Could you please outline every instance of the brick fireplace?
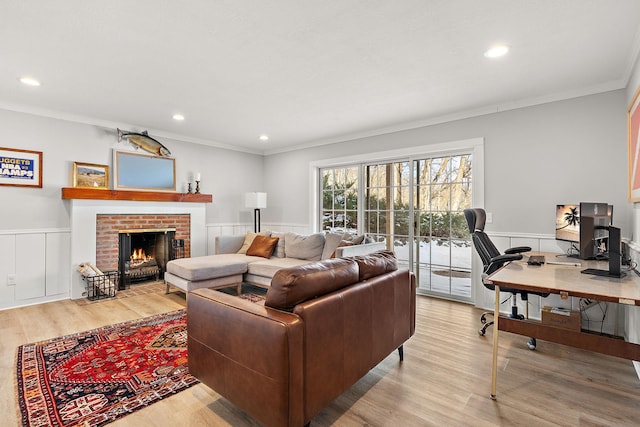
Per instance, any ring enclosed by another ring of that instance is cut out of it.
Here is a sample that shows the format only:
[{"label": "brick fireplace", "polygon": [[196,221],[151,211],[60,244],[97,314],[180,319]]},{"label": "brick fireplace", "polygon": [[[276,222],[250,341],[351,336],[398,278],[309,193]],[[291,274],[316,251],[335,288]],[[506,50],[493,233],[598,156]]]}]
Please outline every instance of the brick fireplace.
[{"label": "brick fireplace", "polygon": [[[139,224],[140,228],[158,227],[158,223],[150,226],[149,221],[157,221],[161,223],[158,228],[176,228],[176,239],[185,239],[185,256],[202,256],[207,254],[206,229],[205,215],[206,211],[205,203],[211,203],[211,195],[207,196],[208,200],[201,200],[194,197],[203,195],[175,195],[176,200],[167,201],[163,200],[144,201],[140,200],[103,200],[74,198],[75,194],[67,195],[63,192],[63,198],[70,198],[71,234],[71,268],[73,272],[70,293],[72,299],[84,298],[86,294],[86,283],[77,271],[78,265],[85,262],[93,263],[107,270],[117,270],[117,262],[110,258],[110,251],[116,251],[113,255],[117,257],[118,232],[115,230],[113,237],[106,238],[111,246],[98,249],[102,235],[98,238],[98,216],[111,217],[111,221],[119,220],[141,222],[147,220],[147,224]],[[101,190],[97,195],[103,197],[131,193]],[[134,223],[118,224],[118,231],[121,227],[127,229],[134,228]],[[107,261],[97,260],[103,254],[107,256]],[[78,189],[74,188],[69,190],[77,193]],[[190,200],[189,196],[195,199]],[[188,218],[188,222],[183,222]]]},{"label": "brick fireplace", "polygon": [[96,219],[96,266],[103,271],[111,271],[118,270],[119,240],[119,233],[123,230],[131,230],[154,229],[175,228],[175,239],[184,239],[184,257],[190,257],[191,249],[190,234],[191,222],[190,214],[152,214],[142,215],[120,214],[97,214]]}]

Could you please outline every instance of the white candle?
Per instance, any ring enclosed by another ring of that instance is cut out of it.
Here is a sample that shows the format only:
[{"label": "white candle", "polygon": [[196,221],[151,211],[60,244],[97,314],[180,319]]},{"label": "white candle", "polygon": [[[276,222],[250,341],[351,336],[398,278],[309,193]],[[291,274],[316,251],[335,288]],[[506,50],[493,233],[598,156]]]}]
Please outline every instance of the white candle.
[{"label": "white candle", "polygon": [[195,180],[198,181],[200,181],[201,176],[199,172],[198,174],[197,172]]}]

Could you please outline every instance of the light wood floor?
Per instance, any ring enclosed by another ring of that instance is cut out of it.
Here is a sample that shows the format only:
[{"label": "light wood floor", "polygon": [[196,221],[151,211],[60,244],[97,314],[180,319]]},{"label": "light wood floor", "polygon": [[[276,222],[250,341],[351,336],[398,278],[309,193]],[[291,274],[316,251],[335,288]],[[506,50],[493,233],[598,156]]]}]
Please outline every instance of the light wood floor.
[{"label": "light wood floor", "polygon": [[[505,333],[501,334],[497,402],[490,399],[491,330],[485,338],[478,337],[479,311],[467,305],[418,296],[417,332],[405,345],[405,361],[400,365],[395,352],[312,420],[311,426],[475,426],[511,425],[532,426],[591,426],[636,425],[640,424],[640,383],[630,361],[599,355],[541,341],[533,352],[525,348],[526,338]],[[4,426],[19,425],[15,392],[15,352],[18,345],[178,309],[186,305],[184,293],[155,293],[90,304],[82,304],[70,300],[11,310],[0,311],[0,424]],[[256,426],[254,422],[206,386],[200,384],[109,424],[115,426]]]}]

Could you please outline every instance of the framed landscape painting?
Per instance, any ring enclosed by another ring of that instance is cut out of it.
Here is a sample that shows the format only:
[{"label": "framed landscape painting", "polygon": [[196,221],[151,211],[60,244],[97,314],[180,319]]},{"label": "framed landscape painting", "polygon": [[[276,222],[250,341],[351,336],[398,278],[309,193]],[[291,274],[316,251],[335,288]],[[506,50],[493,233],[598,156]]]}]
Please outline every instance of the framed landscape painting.
[{"label": "framed landscape painting", "polygon": [[73,187],[101,189],[109,189],[109,167],[105,165],[86,163],[74,162],[73,169]]},{"label": "framed landscape painting", "polygon": [[628,111],[628,148],[629,152],[628,156],[629,160],[629,201],[634,202],[640,201],[640,110],[639,106],[640,102],[640,88],[638,88],[630,105]]},{"label": "framed landscape painting", "polygon": [[27,150],[0,147],[0,185],[11,186],[21,186],[42,188],[42,152]]}]

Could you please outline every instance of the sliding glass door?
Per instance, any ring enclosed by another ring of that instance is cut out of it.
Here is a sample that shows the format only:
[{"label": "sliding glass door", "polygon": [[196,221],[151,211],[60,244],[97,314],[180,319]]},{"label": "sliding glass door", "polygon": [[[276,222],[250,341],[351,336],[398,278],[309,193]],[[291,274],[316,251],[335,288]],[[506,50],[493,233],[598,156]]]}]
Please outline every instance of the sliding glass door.
[{"label": "sliding glass door", "polygon": [[471,270],[472,246],[463,211],[472,204],[472,154],[455,155],[372,163],[364,165],[321,169],[321,229],[326,230],[365,233],[369,239],[385,243],[387,249],[394,251],[401,265],[410,268],[417,276],[419,292],[464,301],[471,301]]},{"label": "sliding glass door", "polygon": [[445,296],[454,299],[471,300],[471,272],[472,244],[463,211],[471,206],[471,169],[472,164],[470,155],[459,155],[418,160],[414,161],[416,181],[414,188],[414,202],[415,234],[413,238],[413,270],[418,277],[419,289],[427,293]]}]

